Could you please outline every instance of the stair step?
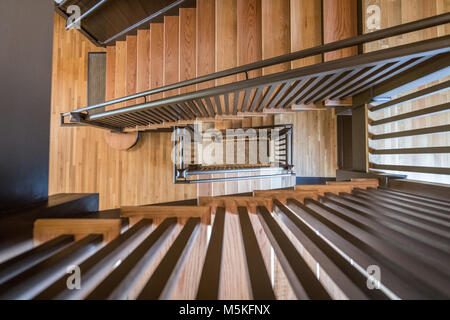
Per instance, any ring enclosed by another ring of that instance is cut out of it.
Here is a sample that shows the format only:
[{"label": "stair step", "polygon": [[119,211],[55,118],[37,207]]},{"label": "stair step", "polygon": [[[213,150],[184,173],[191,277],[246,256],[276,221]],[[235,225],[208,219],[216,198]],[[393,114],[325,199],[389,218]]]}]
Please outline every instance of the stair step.
[{"label": "stair step", "polygon": [[211,211],[211,209],[207,206],[202,206],[200,203],[199,206],[147,206],[125,207],[121,207],[121,215],[130,219],[130,225],[133,225],[140,220],[144,218],[148,219],[159,218],[164,218],[175,217],[180,218],[193,217],[197,217],[206,218],[208,221]]},{"label": "stair step", "polygon": [[217,196],[215,197],[199,197],[198,202],[200,206],[206,206],[211,207],[212,213],[216,213],[216,209],[219,207],[225,207],[228,212],[233,213],[237,213],[237,208],[241,206],[251,208],[254,213],[257,206],[262,206],[266,207],[270,211],[272,211],[272,199],[264,197],[252,197],[236,196],[231,197],[225,196]]},{"label": "stair step", "polygon": [[35,221],[34,226],[33,235],[35,244],[38,245],[57,237],[61,235],[74,235],[76,240],[82,239],[84,237],[91,234],[99,234],[103,235],[103,241],[106,243],[110,242],[120,234],[122,229],[122,219],[39,219]]}]

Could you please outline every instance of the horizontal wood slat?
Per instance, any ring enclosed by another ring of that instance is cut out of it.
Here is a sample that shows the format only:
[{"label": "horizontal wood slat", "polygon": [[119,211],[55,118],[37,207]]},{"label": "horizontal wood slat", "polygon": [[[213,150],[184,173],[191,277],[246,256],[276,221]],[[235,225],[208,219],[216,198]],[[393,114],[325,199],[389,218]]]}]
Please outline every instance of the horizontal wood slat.
[{"label": "horizontal wood slat", "polygon": [[265,231],[268,236],[295,293],[298,299],[330,299],[329,295],[300,255],[286,235],[265,207],[258,207],[258,214]]},{"label": "horizontal wood slat", "polygon": [[415,136],[421,135],[441,133],[448,132],[450,131],[450,125],[443,125],[441,126],[431,127],[402,131],[383,134],[369,134],[369,139],[374,140],[380,140],[396,138]]},{"label": "horizontal wood slat", "polygon": [[378,120],[369,120],[369,125],[376,126],[390,123],[419,117],[426,116],[447,111],[450,110],[450,103],[446,103],[438,105],[432,107],[420,109],[415,111],[402,114],[391,117],[385,118]]},{"label": "horizontal wood slat", "polygon": [[225,207],[221,207],[217,209],[214,220],[214,224],[211,233],[211,237],[206,255],[198,288],[196,299],[199,300],[216,300],[219,296],[222,255],[223,253],[224,230],[225,220]]},{"label": "horizontal wood slat", "polygon": [[369,109],[372,112],[374,112],[399,105],[400,104],[413,101],[422,98],[426,97],[430,95],[439,93],[445,90],[448,90],[450,86],[450,80],[444,82],[434,86],[424,89],[418,91],[401,97],[390,101],[376,106],[370,106]]},{"label": "horizontal wood slat", "polygon": [[40,300],[51,300],[84,299],[114,268],[117,262],[125,259],[130,252],[134,250],[137,245],[141,242],[146,234],[151,228],[153,220],[144,219],[116,238],[92,256],[86,260],[79,266],[82,271],[82,287],[76,290],[68,290],[67,283],[72,274],[67,274],[56,281],[44,291],[38,295],[35,299]]},{"label": "horizontal wood slat", "polygon": [[64,234],[74,235],[77,240],[89,234],[102,234],[104,242],[110,242],[120,234],[122,226],[122,219],[37,219],[34,224],[34,240],[36,244],[39,244]]},{"label": "horizontal wood slat", "polygon": [[177,266],[182,258],[182,256],[187,254],[188,244],[194,236],[194,239],[200,223],[200,218],[190,218],[183,228],[175,241],[167,252],[162,260],[142,290],[138,297],[138,300],[154,300],[165,296],[167,297],[169,292],[164,292],[168,285],[171,277],[178,272]]},{"label": "horizontal wood slat", "polygon": [[96,250],[102,243],[103,239],[102,235],[89,235],[78,241],[77,241],[60,251],[37,264],[0,285],[0,300],[21,300],[32,299],[54,281],[66,272],[68,266],[75,265],[82,261]]},{"label": "horizontal wood slat", "polygon": [[245,252],[252,291],[252,298],[256,300],[275,300],[275,295],[271,284],[269,275],[265,266],[263,257],[258,244],[256,236],[253,229],[247,208],[243,207],[238,207],[239,217]]},{"label": "horizontal wood slat", "polygon": [[425,147],[423,148],[419,148],[387,149],[369,149],[369,153],[378,155],[397,154],[433,154],[446,153],[450,153],[450,147]]},{"label": "horizontal wood slat", "polygon": [[434,167],[414,166],[394,165],[380,164],[370,163],[369,165],[371,169],[383,170],[411,172],[425,173],[436,174],[449,175],[450,173],[450,168],[438,167]]},{"label": "horizontal wood slat", "polygon": [[86,297],[88,300],[111,299],[126,299],[134,286],[139,281],[146,269],[151,263],[155,257],[158,251],[174,228],[177,222],[176,218],[167,218],[128,256],[128,257]]},{"label": "horizontal wood slat", "polygon": [[66,246],[73,242],[75,239],[73,235],[61,235],[34,248],[22,254],[0,264],[0,284],[10,279],[29,268],[30,268],[62,249]]}]

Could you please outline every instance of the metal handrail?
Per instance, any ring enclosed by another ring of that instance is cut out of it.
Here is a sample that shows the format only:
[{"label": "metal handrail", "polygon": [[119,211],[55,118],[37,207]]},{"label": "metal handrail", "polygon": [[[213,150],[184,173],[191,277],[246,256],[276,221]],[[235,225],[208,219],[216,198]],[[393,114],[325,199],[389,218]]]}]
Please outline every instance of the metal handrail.
[{"label": "metal handrail", "polygon": [[126,96],[83,108],[70,112],[64,113],[63,116],[68,116],[73,113],[79,113],[143,97],[201,83],[255,70],[268,67],[275,65],[313,56],[346,48],[407,33],[416,31],[448,23],[450,23],[450,13],[446,13],[440,15],[416,21],[354,37],[326,44],[303,50],[248,64],[184,81],[161,87]]}]

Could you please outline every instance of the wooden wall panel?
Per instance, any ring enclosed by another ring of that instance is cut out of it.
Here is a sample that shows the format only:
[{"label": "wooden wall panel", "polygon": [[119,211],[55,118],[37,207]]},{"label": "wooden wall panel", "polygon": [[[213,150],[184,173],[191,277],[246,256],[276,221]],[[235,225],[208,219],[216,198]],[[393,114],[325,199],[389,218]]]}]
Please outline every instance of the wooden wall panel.
[{"label": "wooden wall panel", "polygon": [[[197,12],[196,16],[197,22],[197,52],[200,53],[196,55],[197,70],[197,77],[215,72],[215,1],[209,0],[197,0]],[[204,83],[196,85],[198,89],[207,88],[215,83]]]},{"label": "wooden wall panel", "polygon": [[[180,81],[191,79],[196,77],[197,73],[196,56],[197,58],[196,27],[196,8],[181,8],[180,11],[179,23],[180,35],[180,52],[179,56],[180,76]],[[191,87],[181,88],[180,93],[195,91],[195,86]]]},{"label": "wooden wall panel", "polygon": [[[291,0],[290,5],[291,31],[291,51],[294,52],[321,45],[322,43],[322,0]],[[293,69],[322,62],[322,56],[320,55],[290,62]]]},{"label": "wooden wall panel", "polygon": [[[100,52],[105,51],[92,45],[76,31],[65,31],[65,21],[55,14],[53,73],[50,154],[49,194],[68,193],[100,193],[100,211],[127,205],[141,205],[197,198],[196,186],[174,185],[171,158],[171,138],[169,133],[161,133],[141,134],[141,138],[137,146],[127,152],[121,152],[108,147],[104,139],[104,131],[92,128],[63,128],[59,126],[59,114],[72,110],[76,107],[86,105],[87,93],[87,52]],[[125,42],[118,42],[116,49],[115,80],[115,88],[111,88],[111,81],[107,81],[107,92],[113,92],[116,88],[124,91],[126,86],[125,72],[126,60]],[[152,63],[153,68],[162,70],[162,61],[157,65]],[[160,86],[155,73],[153,85]],[[114,96],[123,96],[126,92],[119,92]],[[162,40],[162,23],[160,36]],[[152,32],[154,37],[158,32]]]},{"label": "wooden wall panel", "polygon": [[[151,23],[150,26],[150,85],[151,89],[160,87],[164,85],[164,24],[160,23]],[[149,98],[152,100],[157,100],[162,98],[162,93],[160,94],[153,95]]]},{"label": "wooden wall panel", "polygon": [[[262,0],[262,53],[263,59],[266,59],[285,54],[290,53],[291,49],[290,26],[290,0]],[[283,71],[290,69],[290,62],[263,69],[263,74],[268,74]]]},{"label": "wooden wall panel", "polygon": [[114,99],[115,95],[115,74],[116,52],[116,47],[114,46],[108,46],[107,48],[106,63],[106,90],[105,97],[106,101],[113,99]]},{"label": "wooden wall panel", "polygon": [[[175,83],[179,81],[179,16],[165,16],[164,19],[164,85],[167,85]],[[180,90],[176,89],[168,92],[163,93],[163,96],[166,97],[178,94]]]},{"label": "wooden wall panel", "polygon": [[[338,1],[332,0],[323,0],[323,10],[324,32],[324,44],[348,38],[354,37],[358,35],[357,14],[357,0],[342,0]],[[358,54],[358,47],[352,47],[325,54],[325,61],[329,61]]]},{"label": "wooden wall panel", "polygon": [[[216,64],[215,71],[221,71],[237,66],[237,0],[216,0]],[[236,81],[237,76],[232,76],[225,78],[216,80],[216,85],[224,84]]]},{"label": "wooden wall panel", "polygon": [[[237,0],[237,66],[259,61],[262,59],[262,13],[261,0]],[[262,70],[255,70],[250,72],[249,73],[249,77],[254,78],[262,75]],[[245,75],[239,75],[239,79],[241,80],[245,79]]]},{"label": "wooden wall panel", "polygon": [[[126,95],[127,81],[127,46],[125,41],[117,41],[116,44],[116,52],[115,83],[114,81],[115,87],[115,98],[122,97]],[[108,106],[105,108],[110,110],[117,109],[125,106],[125,103],[118,103],[118,104]]]},{"label": "wooden wall panel", "polygon": [[[126,47],[126,95],[135,94],[137,88],[136,84],[137,78],[137,36],[126,36]],[[130,100],[126,102],[126,106],[130,106],[136,104],[136,100]]]},{"label": "wooden wall panel", "polygon": [[294,123],[294,163],[297,176],[304,177],[335,177],[337,166],[337,137],[336,133],[337,127],[335,113],[327,110],[321,111],[311,111],[299,112],[295,114]]},{"label": "wooden wall panel", "polygon": [[[150,30],[138,30],[137,35],[137,92],[141,92],[150,89]],[[141,98],[138,102],[143,103],[145,99]]]}]

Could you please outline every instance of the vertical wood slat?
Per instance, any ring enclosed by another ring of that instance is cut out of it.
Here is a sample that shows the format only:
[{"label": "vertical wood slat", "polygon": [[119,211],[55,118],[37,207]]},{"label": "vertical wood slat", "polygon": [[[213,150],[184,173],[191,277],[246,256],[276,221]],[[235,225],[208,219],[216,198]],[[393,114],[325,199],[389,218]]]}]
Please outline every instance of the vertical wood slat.
[{"label": "vertical wood slat", "polygon": [[436,268],[440,268],[442,270],[448,270],[446,260],[448,260],[445,253],[438,249],[422,241],[420,233],[411,229],[406,228],[398,222],[390,223],[380,215],[375,214],[374,219],[364,211],[358,210],[353,207],[339,202],[329,197],[320,198],[320,203],[324,206],[340,212],[346,216],[350,217],[371,228],[378,230],[379,234],[395,243],[407,245],[412,250],[418,254],[424,256],[424,260],[430,261]]},{"label": "vertical wood slat", "polygon": [[[285,54],[290,53],[291,49],[290,24],[290,1],[286,0],[262,0],[262,59],[266,59]],[[263,75],[284,71],[290,69],[290,63],[288,62],[263,69]]]},{"label": "vertical wood slat", "polygon": [[103,243],[103,235],[89,235],[75,242],[67,247],[7,281],[0,285],[0,299],[5,300],[23,300],[32,299],[44,289],[49,284],[65,273],[67,266],[78,263],[91,254]]},{"label": "vertical wood slat", "polygon": [[[213,73],[215,72],[215,50],[216,52],[215,42],[216,22],[215,24],[216,8],[215,10],[216,4],[214,0],[197,0],[197,13],[196,18],[197,32],[196,36],[197,50],[196,60],[197,70],[197,77]],[[206,83],[197,84],[197,90],[208,88],[214,85],[214,80]]]},{"label": "vertical wood slat", "polygon": [[[137,92],[140,92],[148,90],[151,88],[150,81],[150,36],[151,30],[138,30],[137,33]],[[144,98],[140,98],[136,103],[142,103],[146,100]]]},{"label": "vertical wood slat", "polygon": [[[357,36],[358,35],[357,16],[357,1],[353,0],[342,0],[338,1],[332,0],[323,0],[323,11],[324,31],[323,29],[324,37],[324,44]],[[333,52],[325,53],[324,57],[326,61],[330,61],[359,54],[358,53],[358,47],[350,47]]]},{"label": "vertical wood slat", "polygon": [[208,228],[210,228],[211,222],[211,213],[204,215],[200,224],[198,234],[195,239],[194,242],[189,250],[188,254],[176,280],[175,281],[173,289],[170,295],[169,299],[174,300],[195,300],[199,283],[205,259],[208,243]]},{"label": "vertical wood slat", "polygon": [[365,300],[369,298],[374,299],[387,299],[387,297],[378,290],[369,290],[366,285],[366,278],[357,270],[342,256],[305,223],[300,219],[288,208],[279,201],[275,199],[275,211],[281,218],[281,219],[306,250],[311,254],[318,263],[336,283],[336,284],[344,293],[350,299]]},{"label": "vertical wood slat", "polygon": [[[115,48],[115,56],[116,60],[115,65],[115,82],[114,80],[115,88],[115,98],[126,96],[126,84],[127,48],[125,41],[117,41]],[[112,105],[106,107],[106,110],[112,110],[120,108],[126,105],[124,103],[120,103]]]},{"label": "vertical wood slat", "polygon": [[325,194],[326,200],[332,203],[344,208],[361,212],[367,216],[375,218],[379,221],[390,226],[395,226],[397,230],[402,233],[413,237],[428,245],[444,252],[449,252],[450,248],[448,244],[445,241],[443,236],[436,233],[434,229],[404,214],[405,211],[399,211],[392,208],[379,205],[375,206],[362,199],[359,199],[351,195],[344,195],[340,197],[330,194]]},{"label": "vertical wood slat", "polygon": [[135,249],[147,232],[151,230],[152,220],[148,219],[143,219],[120,235],[82,263],[79,266],[82,271],[82,288],[75,290],[69,290],[67,287],[67,282],[71,274],[67,274],[56,281],[50,286],[35,298],[39,300],[46,300],[53,299],[57,300],[82,299],[86,297],[89,293],[100,282],[114,269],[114,265],[119,261],[126,258],[129,252]]},{"label": "vertical wood slat", "polygon": [[[179,72],[180,76],[179,81],[182,81],[195,78],[197,74],[197,65],[196,58],[198,54],[197,52],[196,17],[196,8],[179,8]],[[186,87],[180,88],[180,94],[195,91],[196,86]]]},{"label": "vertical wood slat", "polygon": [[0,264],[0,284],[1,284],[12,278],[20,273],[42,261],[55,253],[69,244],[75,240],[74,235],[61,235],[17,256],[4,262]]},{"label": "vertical wood slat", "polygon": [[252,290],[252,298],[255,300],[274,300],[275,296],[265,264],[261,251],[258,244],[257,239],[250,220],[248,211],[246,207],[239,207],[238,211],[246,258],[247,262],[247,266]]},{"label": "vertical wood slat", "polygon": [[269,238],[286,275],[298,299],[330,299],[329,295],[317,279],[297,250],[277,223],[265,207],[258,207],[257,212],[264,229]]},{"label": "vertical wood slat", "polygon": [[356,238],[369,248],[374,257],[378,257],[383,264],[382,269],[388,268],[401,276],[405,280],[415,284],[416,290],[430,297],[438,298],[450,295],[449,279],[447,275],[435,268],[435,265],[423,259],[419,258],[410,251],[394,245],[389,241],[383,237],[379,237],[376,231],[362,226],[357,221],[347,217],[338,212],[323,206],[315,200],[307,199],[305,202],[305,206],[313,210],[327,220],[337,226],[346,233],[350,234]]},{"label": "vertical wood slat", "polygon": [[408,199],[414,201],[418,201],[421,203],[426,203],[430,205],[436,205],[448,209],[446,210],[450,210],[450,202],[448,202],[440,200],[428,198],[412,194],[404,193],[399,191],[388,189],[384,187],[379,187],[377,190],[385,194],[386,194],[390,195],[394,197],[398,197],[404,199]]},{"label": "vertical wood slat", "polygon": [[116,56],[116,46],[108,46],[107,48],[106,61],[106,89],[105,96],[106,102],[115,98],[115,78]]},{"label": "vertical wood slat", "polygon": [[449,218],[446,211],[437,211],[427,207],[423,207],[419,204],[409,204],[397,199],[392,199],[386,198],[375,193],[369,193],[364,190],[355,188],[352,192],[351,196],[364,200],[368,201],[378,199],[382,206],[387,206],[396,210],[400,212],[404,211],[405,215],[409,215],[413,219],[420,221],[442,230],[444,233],[441,235],[445,235],[446,228],[450,226]]},{"label": "vertical wood slat", "polygon": [[198,300],[217,300],[219,296],[219,292],[221,271],[221,266],[223,251],[224,225],[225,225],[225,208],[218,207],[214,219],[214,224],[212,228],[211,235],[203,267],[196,298]]},{"label": "vertical wood slat", "polygon": [[[340,1],[328,0],[323,0],[323,19],[324,23],[323,38],[324,44],[357,36],[358,34],[358,25],[357,0],[344,0]],[[358,54],[358,47],[355,46],[332,52],[324,53],[324,61],[330,61],[351,56]],[[351,99],[339,101],[332,100],[324,102],[327,105],[333,105],[342,106],[351,105],[352,103]]]},{"label": "vertical wood slat", "polygon": [[225,217],[224,236],[223,248],[222,269],[220,283],[220,290],[219,299],[224,300],[236,299],[239,300],[247,300],[251,299],[251,291],[246,268],[242,236],[240,231],[239,220],[237,213],[236,203],[230,197],[230,200],[225,201],[225,205],[227,213]]},{"label": "vertical wood slat", "polygon": [[103,281],[87,296],[87,300],[113,299],[125,299],[138,281],[140,277],[145,271],[146,267],[150,265],[165,241],[176,226],[177,218],[168,218],[163,221],[124,261]]},{"label": "vertical wood slat", "polygon": [[[126,90],[125,95],[131,95],[136,93],[137,87],[137,36],[131,35],[126,37]],[[126,102],[125,105],[130,106],[136,104],[136,100],[134,99]]]},{"label": "vertical wood slat", "polygon": [[[243,65],[262,60],[262,13],[261,0],[237,0],[237,66]],[[255,78],[262,75],[262,70],[258,69],[248,73],[249,78]],[[238,76],[238,80],[244,80],[246,76],[242,74]]]},{"label": "vertical wood slat", "polygon": [[[164,85],[164,24],[160,23],[151,23],[150,26],[150,88],[153,89],[161,87]],[[164,94],[160,93],[151,96],[149,100],[157,100],[162,98]]]},{"label": "vertical wood slat", "polygon": [[179,265],[182,261],[184,256],[188,253],[189,245],[197,235],[201,218],[190,218],[187,222],[178,236],[156,269],[138,297],[138,300],[156,300],[165,295],[168,296],[168,286],[171,278],[178,273],[180,267]]},{"label": "vertical wood slat", "polygon": [[297,201],[289,199],[287,205],[292,210],[304,220],[309,225],[325,237],[349,257],[357,264],[366,270],[371,265],[377,265],[381,267],[383,271],[383,278],[382,283],[389,283],[389,289],[398,297],[405,299],[411,299],[424,297],[424,293],[419,289],[410,281],[405,279],[404,273],[398,269],[395,271],[387,267],[383,267],[384,265],[377,254],[371,250],[367,252],[367,248],[361,240],[352,234],[346,232],[317,213],[313,210],[309,208]]},{"label": "vertical wood slat", "polygon": [[[291,28],[291,51],[293,52],[321,45],[322,43],[322,0],[290,0]],[[319,55],[290,62],[292,69],[294,69],[322,62],[322,55]]]},{"label": "vertical wood slat", "polygon": [[300,94],[306,90],[306,88],[304,87],[307,83],[306,79],[305,79],[294,82],[294,83],[288,94],[286,94],[284,98],[278,103],[278,108],[287,108],[297,99],[298,99]]},{"label": "vertical wood slat", "polygon": [[[167,85],[175,83],[179,81],[180,59],[179,55],[180,51],[179,30],[180,32],[179,23],[179,16],[165,16],[164,19],[164,85]],[[162,93],[164,97],[168,97],[179,94],[179,89],[175,89],[170,91]]]}]

